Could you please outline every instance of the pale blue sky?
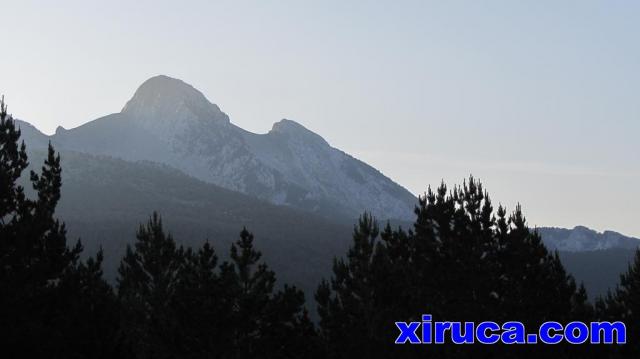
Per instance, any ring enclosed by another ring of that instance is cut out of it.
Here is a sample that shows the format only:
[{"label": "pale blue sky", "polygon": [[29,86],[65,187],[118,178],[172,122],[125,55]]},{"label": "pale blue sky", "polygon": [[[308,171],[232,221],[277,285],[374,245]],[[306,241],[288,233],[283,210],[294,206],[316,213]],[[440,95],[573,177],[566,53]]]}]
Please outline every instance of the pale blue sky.
[{"label": "pale blue sky", "polygon": [[578,224],[640,236],[640,40],[640,1],[315,1],[48,1],[2,1],[0,83],[12,113],[50,134],[58,124],[70,128],[120,109],[139,84],[152,75],[164,74],[190,82],[230,115],[233,122],[254,132],[265,132],[280,118],[294,119],[326,138],[330,143],[371,164],[413,192],[420,193],[430,184],[459,182],[471,172],[482,179],[495,200],[512,207],[519,200],[532,225],[574,226]]}]

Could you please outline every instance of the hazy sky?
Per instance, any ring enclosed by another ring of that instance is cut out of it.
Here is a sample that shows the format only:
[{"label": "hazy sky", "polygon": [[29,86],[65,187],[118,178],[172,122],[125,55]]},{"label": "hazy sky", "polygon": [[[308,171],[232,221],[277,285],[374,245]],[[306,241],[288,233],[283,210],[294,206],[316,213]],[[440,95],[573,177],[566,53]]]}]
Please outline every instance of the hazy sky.
[{"label": "hazy sky", "polygon": [[495,201],[511,206],[520,201],[531,225],[573,226],[581,224],[640,237],[640,1],[600,1],[314,1],[56,1],[0,0],[1,12],[0,92],[5,94],[11,113],[50,134],[59,124],[67,129],[121,109],[142,81],[160,73],[179,78],[197,87],[238,125],[254,132],[265,132],[280,118],[294,119],[326,138],[331,144],[365,161],[417,194],[442,181],[458,183],[471,173],[482,179]]}]

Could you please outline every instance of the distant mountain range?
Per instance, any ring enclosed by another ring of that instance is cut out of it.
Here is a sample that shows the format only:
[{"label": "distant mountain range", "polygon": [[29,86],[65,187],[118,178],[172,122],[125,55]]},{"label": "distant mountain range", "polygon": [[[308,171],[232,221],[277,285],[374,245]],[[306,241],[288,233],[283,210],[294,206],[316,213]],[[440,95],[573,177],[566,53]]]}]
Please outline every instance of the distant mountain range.
[{"label": "distant mountain range", "polygon": [[307,211],[336,216],[355,218],[366,210],[380,218],[406,220],[412,217],[413,208],[417,201],[415,196],[372,167],[329,145],[323,138],[291,120],[282,120],[274,124],[272,130],[265,134],[250,133],[231,123],[229,117],[199,91],[182,81],[165,76],[156,76],[143,83],[120,112],[106,116],[69,130],[59,127],[53,136],[47,136],[28,124],[22,126],[24,138],[31,149],[41,149],[50,141],[60,150],[110,156],[130,161],[146,160],[168,165],[203,181],[269,201],[274,204],[283,204]]},{"label": "distant mountain range", "polygon": [[591,299],[606,295],[607,291],[614,288],[620,280],[620,274],[626,271],[630,262],[634,258],[636,251],[640,245],[640,239],[626,236],[616,232],[610,231],[598,232],[583,226],[577,226],[572,229],[556,228],[537,228],[545,244],[550,250],[557,250],[566,269],[580,282],[584,283]]},{"label": "distant mountain range", "polygon": [[[191,245],[210,240],[223,258],[244,225],[256,234],[256,244],[282,279],[298,284],[310,295],[321,278],[329,273],[332,257],[345,254],[355,219],[364,211],[370,211],[382,221],[390,220],[405,227],[411,226],[416,197],[372,167],[331,146],[321,137],[293,121],[283,120],[274,124],[272,130],[265,134],[254,134],[233,125],[227,115],[201,93],[184,82],[164,76],[156,76],[143,83],[120,112],[106,116],[69,130],[59,127],[53,136],[45,135],[27,122],[18,121],[30,153],[32,166],[40,167],[47,144],[51,142],[62,155],[63,177],[63,195],[57,214],[67,223],[71,239],[82,238],[89,254],[103,246],[106,255],[105,272],[112,279],[126,244],[133,241],[136,227],[156,209],[164,217],[167,227],[181,244]],[[609,231],[601,233],[580,226],[572,229],[554,228],[537,228],[548,248],[558,250],[567,268],[580,281],[584,281],[592,297],[602,295],[617,282],[619,273],[624,271],[640,240]]]},{"label": "distant mountain range", "polygon": [[583,226],[577,226],[571,229],[547,227],[537,228],[541,235],[546,246],[553,250],[572,252],[593,251],[615,249],[625,249],[636,250],[640,245],[640,239],[626,236],[613,231],[605,231],[601,233]]}]

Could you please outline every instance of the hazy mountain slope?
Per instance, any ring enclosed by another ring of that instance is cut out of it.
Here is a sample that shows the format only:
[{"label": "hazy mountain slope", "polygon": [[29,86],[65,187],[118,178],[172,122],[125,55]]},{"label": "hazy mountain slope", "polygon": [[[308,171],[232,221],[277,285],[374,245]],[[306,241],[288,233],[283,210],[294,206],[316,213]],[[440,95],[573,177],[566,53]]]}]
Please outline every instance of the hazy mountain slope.
[{"label": "hazy mountain slope", "polygon": [[[70,239],[82,238],[88,253],[94,253],[101,245],[106,251],[105,271],[108,277],[114,279],[118,262],[127,243],[133,242],[135,231],[140,222],[146,221],[152,211],[157,210],[162,214],[166,225],[180,243],[187,245],[198,245],[207,239],[213,242],[221,257],[226,257],[229,244],[235,240],[240,229],[245,225],[256,234],[256,244],[265,254],[265,259],[276,269],[280,279],[300,285],[311,296],[320,278],[329,276],[333,256],[343,256],[349,243],[353,222],[347,219],[340,224],[288,207],[275,205],[189,177],[177,170],[150,162],[135,163],[112,158],[62,151],[63,175],[63,193],[57,215],[66,221]],[[580,282],[584,282],[591,298],[605,294],[607,289],[615,287],[621,273],[625,271],[634,253],[634,249],[613,248],[587,251],[560,251],[560,256],[568,271]],[[567,234],[574,230],[540,228],[544,242],[551,243],[565,237],[549,237],[555,233]],[[45,153],[39,151],[30,155],[32,167],[39,167]],[[402,222],[403,227],[410,228],[412,223]]]},{"label": "hazy mountain slope", "polygon": [[[70,239],[82,238],[88,254],[94,253],[101,245],[105,251],[105,270],[108,278],[114,278],[118,262],[124,252],[126,244],[132,242],[139,224],[147,220],[152,211],[157,210],[163,217],[166,227],[172,232],[179,243],[190,246],[202,244],[206,239],[213,243],[220,257],[226,257],[231,243],[237,239],[239,231],[245,226],[256,235],[256,246],[265,254],[264,259],[277,271],[279,278],[303,286],[311,294],[321,277],[329,273],[333,255],[342,255],[348,246],[353,223],[337,223],[288,207],[274,205],[261,200],[197,180],[171,168],[151,163],[134,163],[116,159],[62,151],[63,179],[62,199],[56,214],[66,222]],[[30,154],[31,165],[38,168],[44,157],[43,151]]]},{"label": "hazy mountain slope", "polygon": [[619,281],[620,274],[626,271],[635,254],[636,250],[640,244],[640,240],[636,238],[625,236],[619,233],[611,231],[598,232],[583,226],[577,226],[572,229],[545,227],[538,229],[546,246],[552,250],[558,250],[561,259],[568,272],[572,274],[578,282],[584,282],[590,298],[593,299],[606,294],[607,290],[615,288]]},{"label": "hazy mountain slope", "polygon": [[545,227],[537,228],[541,235],[546,246],[551,249],[570,252],[589,251],[593,251],[609,249],[629,249],[634,250],[640,246],[640,239],[626,236],[613,231],[605,231],[601,233],[583,226],[577,226],[572,229]]},{"label": "hazy mountain slope", "polygon": [[161,141],[137,124],[130,121],[127,117],[120,114],[112,114],[88,123],[72,130],[66,130],[59,127],[51,140],[56,149],[111,156],[133,161],[146,160],[160,162],[164,159],[175,160],[171,153]]},{"label": "hazy mountain slope", "polygon": [[264,199],[272,203],[289,205],[294,207],[339,217],[355,218],[366,209],[381,218],[411,219],[416,199],[412,194],[370,166],[332,147],[321,137],[293,121],[283,120],[273,125],[272,130],[266,134],[254,134],[233,125],[220,108],[206,99],[203,94],[184,82],[164,76],[156,76],[144,82],[119,113],[107,116],[70,130],[59,129],[50,139],[58,149],[111,156],[128,160],[147,160],[167,164],[201,180]]},{"label": "hazy mountain slope", "polygon": [[20,139],[21,143],[23,140],[27,146],[27,150],[38,149],[46,149],[48,144],[50,140],[50,137],[40,132],[39,130],[29,123],[21,120],[15,120],[15,121],[21,133]]},{"label": "hazy mountain slope", "polygon": [[614,289],[619,282],[621,274],[627,271],[629,265],[633,259],[635,254],[635,250],[620,248],[614,248],[600,250],[575,252],[559,251],[560,258],[567,271],[573,275],[578,283],[583,282],[591,300],[605,295],[609,289]]}]

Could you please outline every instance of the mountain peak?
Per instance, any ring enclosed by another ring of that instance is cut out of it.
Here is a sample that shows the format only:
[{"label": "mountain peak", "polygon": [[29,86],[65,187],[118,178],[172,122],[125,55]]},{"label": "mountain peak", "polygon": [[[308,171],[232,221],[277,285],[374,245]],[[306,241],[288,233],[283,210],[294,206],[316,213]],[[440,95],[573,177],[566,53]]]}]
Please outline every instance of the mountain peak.
[{"label": "mountain peak", "polygon": [[124,107],[121,112],[136,118],[147,119],[151,120],[161,118],[186,118],[194,117],[204,121],[218,121],[226,123],[229,122],[228,116],[222,112],[218,106],[212,103],[199,91],[192,86],[181,80],[162,75],[158,75],[150,78],[140,85],[133,96]]},{"label": "mountain peak", "polygon": [[280,134],[302,139],[306,141],[312,141],[328,145],[326,141],[319,135],[308,129],[302,125],[295,121],[287,119],[283,119],[273,124],[271,131],[269,131],[269,134]]}]

